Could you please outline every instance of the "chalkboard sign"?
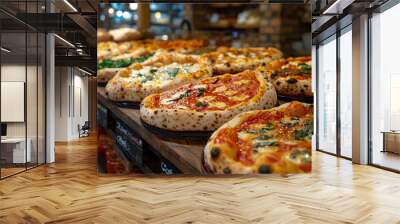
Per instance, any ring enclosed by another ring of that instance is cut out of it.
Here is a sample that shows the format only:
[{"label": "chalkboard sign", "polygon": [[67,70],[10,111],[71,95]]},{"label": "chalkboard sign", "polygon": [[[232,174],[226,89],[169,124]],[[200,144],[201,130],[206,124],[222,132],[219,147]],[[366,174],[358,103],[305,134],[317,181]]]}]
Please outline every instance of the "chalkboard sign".
[{"label": "chalkboard sign", "polygon": [[115,137],[117,139],[115,139],[118,146],[125,154],[128,158],[135,162],[138,166],[141,166],[143,163],[143,149],[135,144],[132,144],[126,137],[126,136],[120,134],[116,134]]},{"label": "chalkboard sign", "polygon": [[97,121],[98,125],[106,129],[108,128],[107,121],[108,123],[108,110],[103,106],[99,104],[97,104]]}]

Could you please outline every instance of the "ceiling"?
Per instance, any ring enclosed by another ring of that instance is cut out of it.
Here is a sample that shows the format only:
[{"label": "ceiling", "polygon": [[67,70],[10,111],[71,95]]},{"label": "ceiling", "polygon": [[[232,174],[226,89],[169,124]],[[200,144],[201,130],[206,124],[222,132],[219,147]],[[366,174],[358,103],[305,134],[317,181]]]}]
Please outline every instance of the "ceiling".
[{"label": "ceiling", "polygon": [[[55,44],[56,64],[72,64],[65,61],[73,62],[72,66],[80,66],[80,60],[75,59],[82,56],[84,66],[94,72],[96,69],[96,45],[97,7],[98,4],[96,0],[0,0],[0,29],[2,33],[2,45],[12,51],[6,54],[8,57],[25,61],[25,55],[28,59],[35,56],[37,51],[43,48],[44,44],[37,44],[36,36],[43,32],[56,33],[60,38],[55,38]],[[74,57],[74,59],[69,60],[69,57]]]}]

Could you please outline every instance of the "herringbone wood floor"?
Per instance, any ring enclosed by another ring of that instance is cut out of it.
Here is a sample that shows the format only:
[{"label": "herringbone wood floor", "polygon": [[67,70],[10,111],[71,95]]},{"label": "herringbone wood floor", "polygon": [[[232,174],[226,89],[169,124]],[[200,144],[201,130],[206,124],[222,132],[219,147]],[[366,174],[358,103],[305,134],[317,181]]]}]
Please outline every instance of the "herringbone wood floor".
[{"label": "herringbone wood floor", "polygon": [[314,171],[309,175],[294,175],[287,177],[278,176],[231,178],[168,177],[164,178],[123,176],[113,177],[101,177],[97,175],[95,161],[96,143],[94,137],[67,144],[57,144],[57,163],[40,167],[22,174],[0,181],[0,223],[173,223],[374,223],[400,223],[400,175],[366,166],[353,165],[348,161],[320,153],[313,153]]}]

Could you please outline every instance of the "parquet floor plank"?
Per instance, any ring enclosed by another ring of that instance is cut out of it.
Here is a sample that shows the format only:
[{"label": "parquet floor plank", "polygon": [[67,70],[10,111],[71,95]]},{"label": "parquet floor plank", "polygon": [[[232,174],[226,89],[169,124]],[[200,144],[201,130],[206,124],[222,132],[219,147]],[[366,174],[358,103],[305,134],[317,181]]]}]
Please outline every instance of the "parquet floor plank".
[{"label": "parquet floor plank", "polygon": [[160,223],[308,223],[393,223],[400,224],[400,175],[371,167],[352,164],[352,162],[317,152],[313,156],[313,174],[281,176],[275,175],[252,177],[137,177],[129,175],[123,176],[99,176],[96,172],[96,142],[94,136],[66,144],[57,144],[56,153],[57,162],[31,170],[13,177],[0,181],[0,223]]}]

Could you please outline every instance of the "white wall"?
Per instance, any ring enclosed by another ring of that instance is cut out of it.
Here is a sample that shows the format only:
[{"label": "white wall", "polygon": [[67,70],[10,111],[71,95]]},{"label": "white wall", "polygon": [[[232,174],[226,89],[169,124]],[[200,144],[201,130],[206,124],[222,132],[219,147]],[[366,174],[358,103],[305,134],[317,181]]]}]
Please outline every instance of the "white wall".
[{"label": "white wall", "polygon": [[[40,66],[38,68],[36,66],[29,66],[25,67],[25,64],[3,64],[1,67],[1,81],[17,81],[26,83],[26,89],[27,93],[26,102],[26,109],[24,106],[21,110],[26,110],[27,120],[23,122],[7,122],[7,138],[25,138],[25,134],[29,140],[30,138],[30,146],[32,153],[32,161],[35,162],[38,157],[40,163],[44,163],[44,146],[45,148],[44,137],[45,132],[44,127],[45,123],[43,109],[44,111],[44,94],[45,90],[43,88],[44,84],[43,79],[44,75]],[[1,108],[1,110],[8,110],[11,108]],[[27,82],[25,79],[27,76]],[[37,153],[40,155],[37,157]]]},{"label": "white wall", "polygon": [[75,68],[67,67],[56,67],[56,75],[55,108],[55,129],[56,127],[55,138],[56,141],[70,141],[79,138],[78,125],[83,125],[88,119],[88,78],[82,75],[84,74]]},{"label": "white wall", "polygon": [[[26,73],[25,69],[25,63],[24,65],[12,64],[6,64],[1,66],[1,81],[11,81],[26,82],[25,77]],[[12,123],[7,123],[7,137],[25,137],[25,122],[10,122]],[[27,95],[29,97],[34,95],[36,99],[36,90],[35,88],[34,92],[28,92]],[[32,66],[28,66],[28,75],[33,69],[37,69]],[[28,121],[30,121],[34,119],[29,116],[32,114],[27,114],[28,116]],[[30,100],[27,99],[28,103],[32,101],[32,99]],[[7,108],[0,108],[3,110],[7,110]],[[35,116],[35,121],[36,119],[36,113]],[[36,85],[36,82],[33,84]]]}]

